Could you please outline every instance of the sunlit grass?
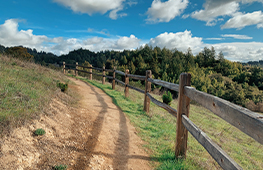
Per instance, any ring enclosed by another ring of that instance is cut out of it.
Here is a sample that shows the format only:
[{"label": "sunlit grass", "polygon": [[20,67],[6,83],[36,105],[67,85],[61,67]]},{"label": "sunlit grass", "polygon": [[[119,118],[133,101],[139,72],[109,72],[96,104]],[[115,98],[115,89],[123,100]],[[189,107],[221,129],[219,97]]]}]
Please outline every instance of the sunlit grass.
[{"label": "sunlit grass", "polygon": [[1,133],[4,131],[9,131],[13,127],[21,125],[26,121],[38,115],[42,112],[44,106],[46,106],[51,99],[59,90],[56,85],[59,80],[63,81],[67,81],[66,77],[59,72],[54,70],[43,67],[39,65],[28,62],[24,62],[17,59],[0,55],[0,127]]}]

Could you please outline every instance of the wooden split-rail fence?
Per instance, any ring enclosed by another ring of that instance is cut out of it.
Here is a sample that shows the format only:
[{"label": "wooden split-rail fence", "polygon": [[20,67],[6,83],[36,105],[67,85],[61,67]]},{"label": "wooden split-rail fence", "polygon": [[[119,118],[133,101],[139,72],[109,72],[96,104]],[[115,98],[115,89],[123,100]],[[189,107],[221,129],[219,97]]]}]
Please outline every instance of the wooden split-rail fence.
[{"label": "wooden split-rail fence", "polygon": [[[152,75],[151,70],[147,70],[145,76],[129,74],[129,69],[124,72],[115,69],[105,69],[105,67],[101,68],[82,66],[78,65],[78,63],[74,64],[66,64],[63,61],[63,71],[65,75],[66,66],[74,67],[76,77],[79,72],[89,73],[89,79],[92,80],[92,75],[102,76],[102,83],[105,84],[105,78],[112,79],[112,89],[115,89],[115,82],[117,82],[125,87],[125,97],[129,97],[129,88],[144,94],[144,111],[149,112],[150,105],[150,101],[164,109],[177,118],[176,131],[176,143],[175,152],[176,158],[186,158],[188,131],[192,134],[195,139],[201,144],[221,167],[226,170],[238,170],[243,169],[231,157],[214,142],[199,128],[189,119],[190,100],[194,100],[201,105],[211,111],[216,115],[237,128],[263,145],[263,116],[249,110],[212,95],[197,90],[190,86],[191,82],[191,74],[187,73],[182,73],[180,76],[179,84],[175,84],[157,79],[152,79]],[[171,90],[179,92],[178,103],[179,101],[177,110],[164,103],[157,100],[150,94],[151,90],[151,83],[158,85]],[[129,79],[145,81],[145,91],[129,85]],[[116,78],[116,73],[125,77],[124,82]],[[104,72],[112,72],[114,76],[107,76]],[[91,71],[94,69],[102,72],[102,74],[98,74]],[[89,71],[78,69],[78,67],[89,69]]]}]

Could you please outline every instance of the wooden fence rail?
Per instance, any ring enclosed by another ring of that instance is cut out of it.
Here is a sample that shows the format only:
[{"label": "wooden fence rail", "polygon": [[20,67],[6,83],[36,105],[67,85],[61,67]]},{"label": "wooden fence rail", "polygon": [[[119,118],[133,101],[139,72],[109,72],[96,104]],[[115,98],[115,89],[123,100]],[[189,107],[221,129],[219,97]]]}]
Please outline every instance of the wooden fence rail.
[{"label": "wooden fence rail", "polygon": [[[231,157],[216,144],[200,129],[189,119],[190,100],[193,100],[213,112],[213,113],[232,125],[236,127],[261,144],[263,144],[263,116],[244,108],[212,95],[199,91],[192,87],[190,87],[191,75],[187,73],[181,73],[179,84],[171,83],[157,79],[152,79],[151,71],[147,70],[145,76],[129,74],[129,69],[124,72],[114,69],[97,68],[90,65],[89,67],[76,64],[67,64],[63,62],[63,71],[65,75],[66,66],[74,66],[76,77],[78,72],[82,72],[90,74],[90,80],[92,80],[92,75],[102,76],[102,83],[105,84],[105,78],[112,79],[112,89],[115,89],[115,82],[117,82],[125,87],[125,97],[129,97],[129,88],[144,94],[144,110],[149,113],[150,101],[151,101],[158,106],[164,109],[177,118],[177,126],[175,154],[177,158],[186,157],[188,133],[188,130],[193,136],[208,152],[221,167],[226,170],[231,169],[239,170],[242,169]],[[150,95],[151,89],[151,83],[158,85],[171,90],[179,92],[178,105],[177,110],[162,102]],[[140,89],[129,85],[129,79],[145,81],[145,90]],[[117,79],[115,73],[124,76],[125,82]],[[98,70],[102,72],[102,74],[92,73],[92,69]],[[78,69],[79,67],[88,68],[88,71]],[[106,75],[105,72],[112,72],[113,76]]]}]

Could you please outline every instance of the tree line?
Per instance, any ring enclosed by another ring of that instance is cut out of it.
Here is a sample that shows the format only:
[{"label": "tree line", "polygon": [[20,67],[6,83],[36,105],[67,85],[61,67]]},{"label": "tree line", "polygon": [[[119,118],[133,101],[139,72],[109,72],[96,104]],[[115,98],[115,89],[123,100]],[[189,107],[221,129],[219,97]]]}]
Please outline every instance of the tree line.
[{"label": "tree line", "polygon": [[[183,72],[189,72],[192,76],[192,80],[191,84],[198,90],[220,97],[234,103],[248,108],[254,111],[263,112],[263,71],[257,64],[256,66],[238,62],[232,62],[224,58],[223,52],[216,54],[214,48],[205,48],[196,55],[193,55],[190,48],[184,53],[175,49],[173,51],[166,48],[153,47],[146,45],[135,50],[113,51],[108,50],[97,52],[93,52],[86,49],[80,49],[72,51],[65,55],[57,56],[51,53],[42,52],[38,52],[34,49],[19,47],[4,48],[6,47],[0,45],[0,52],[19,57],[19,50],[25,57],[25,49],[31,57],[27,58],[35,62],[46,66],[49,65],[61,65],[63,61],[69,64],[75,64],[76,61],[81,65],[87,65],[91,64],[95,67],[102,67],[104,66],[109,69],[117,68],[119,70],[124,71],[129,68],[130,74],[145,75],[146,70],[152,70],[153,78],[175,83],[179,83],[179,75]],[[153,88],[158,88],[160,87],[153,86]]]}]

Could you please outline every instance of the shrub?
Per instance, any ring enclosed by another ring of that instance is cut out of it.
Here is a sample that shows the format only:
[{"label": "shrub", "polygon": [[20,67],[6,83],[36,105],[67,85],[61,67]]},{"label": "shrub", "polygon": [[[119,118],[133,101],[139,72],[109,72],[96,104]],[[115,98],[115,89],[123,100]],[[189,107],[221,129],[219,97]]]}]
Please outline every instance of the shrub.
[{"label": "shrub", "polygon": [[170,105],[171,105],[171,101],[173,100],[172,95],[170,91],[168,91],[168,93],[165,92],[162,97],[163,101],[163,103]]},{"label": "shrub", "polygon": [[56,165],[54,168],[54,170],[66,170],[67,169],[67,165]]},{"label": "shrub", "polygon": [[66,82],[65,84],[60,82],[58,82],[57,85],[57,87],[59,87],[63,93],[64,92],[68,89],[68,85]]},{"label": "shrub", "polygon": [[35,136],[36,135],[40,136],[38,135],[44,135],[46,133],[45,130],[44,130],[40,128],[41,129],[37,129],[35,132]]}]

